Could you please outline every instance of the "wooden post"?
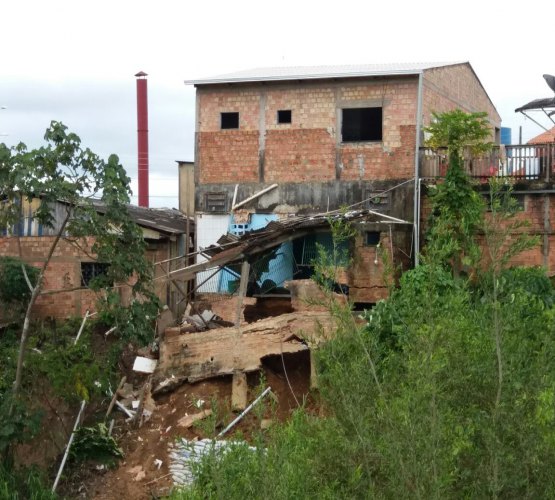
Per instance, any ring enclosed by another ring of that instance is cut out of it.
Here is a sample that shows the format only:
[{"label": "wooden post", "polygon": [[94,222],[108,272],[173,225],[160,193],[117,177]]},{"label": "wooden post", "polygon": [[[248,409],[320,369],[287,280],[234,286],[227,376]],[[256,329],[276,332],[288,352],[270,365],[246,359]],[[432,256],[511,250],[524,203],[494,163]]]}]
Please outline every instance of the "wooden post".
[{"label": "wooden post", "polygon": [[238,295],[235,326],[238,330],[240,328],[243,300],[246,294],[248,283],[249,273],[250,269],[250,265],[246,260],[242,263],[240,283],[238,291]]},{"label": "wooden post", "polygon": [[247,397],[247,389],[248,389],[246,373],[238,370],[233,374],[232,383],[232,410],[244,410],[246,407],[248,402]]},{"label": "wooden post", "polygon": [[126,381],[126,376],[124,376],[120,381],[120,382],[117,388],[114,393],[111,401],[107,410],[105,417],[105,419],[107,419],[111,412],[116,402],[118,395],[119,390],[121,389]]},{"label": "wooden post", "polygon": [[319,388],[318,387],[317,373],[316,371],[315,358],[314,347],[312,344],[309,351],[310,355],[310,388],[313,389]]},{"label": "wooden post", "polygon": [[248,284],[250,265],[246,260],[242,263],[240,284],[238,292],[237,303],[236,318],[235,325],[236,329],[234,347],[234,372],[232,380],[232,409],[237,410],[245,410],[248,401],[247,396],[248,388],[246,374],[238,368],[238,352],[237,354],[238,345],[241,335],[241,322],[243,299],[246,294]]}]

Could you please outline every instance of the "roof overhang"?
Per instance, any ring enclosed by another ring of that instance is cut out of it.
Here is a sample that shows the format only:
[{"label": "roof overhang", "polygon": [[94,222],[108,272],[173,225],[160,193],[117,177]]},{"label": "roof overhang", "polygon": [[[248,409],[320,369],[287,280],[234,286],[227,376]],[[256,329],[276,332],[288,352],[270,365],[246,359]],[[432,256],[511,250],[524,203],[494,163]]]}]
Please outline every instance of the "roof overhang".
[{"label": "roof overhang", "polygon": [[399,76],[416,76],[421,74],[424,70],[467,63],[466,62],[395,64],[344,66],[330,66],[275,68],[259,68],[194,80],[185,80],[185,85],[210,85],[244,83],[279,82],[284,81],[360,78]]}]

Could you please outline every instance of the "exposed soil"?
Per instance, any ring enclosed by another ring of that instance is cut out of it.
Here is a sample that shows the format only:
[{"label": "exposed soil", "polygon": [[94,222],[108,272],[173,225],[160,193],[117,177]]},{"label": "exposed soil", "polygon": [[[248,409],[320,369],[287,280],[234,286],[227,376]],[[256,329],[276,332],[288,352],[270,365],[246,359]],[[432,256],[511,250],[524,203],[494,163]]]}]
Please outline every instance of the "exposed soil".
[{"label": "exposed soil", "polygon": [[[212,437],[235,417],[230,409],[231,397],[231,377],[223,377],[192,384],[184,384],[172,392],[156,397],[156,406],[151,418],[138,429],[131,428],[119,411],[115,414],[116,422],[114,433],[124,451],[125,457],[114,470],[98,469],[94,463],[71,470],[72,481],[61,486],[59,493],[66,498],[107,499],[147,499],[160,497],[168,493],[171,487],[171,480],[168,469],[168,443],[182,437],[189,439]],[[261,419],[273,419],[279,421],[286,421],[299,403],[311,411],[318,411],[318,406],[309,390],[310,364],[308,351],[283,357],[277,356],[266,358],[262,372],[249,374],[249,402],[255,397],[261,385],[270,386],[277,399],[275,406],[268,397],[264,402],[264,411],[254,410],[241,421],[229,434],[240,432],[245,439],[249,440],[253,432],[261,427]],[[186,415],[200,412],[199,408],[211,408],[216,417],[206,419],[188,429],[178,426],[178,421]],[[163,461],[159,468],[155,463],[157,459]]]}]

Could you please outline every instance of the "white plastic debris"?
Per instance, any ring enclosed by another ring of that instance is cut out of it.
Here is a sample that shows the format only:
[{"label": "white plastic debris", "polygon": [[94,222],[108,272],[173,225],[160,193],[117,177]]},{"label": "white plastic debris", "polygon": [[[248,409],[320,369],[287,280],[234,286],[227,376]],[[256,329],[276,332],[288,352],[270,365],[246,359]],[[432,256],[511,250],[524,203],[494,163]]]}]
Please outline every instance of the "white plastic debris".
[{"label": "white plastic debris", "polygon": [[195,402],[195,406],[200,409],[204,405],[205,401],[201,399],[199,399]]},{"label": "white plastic debris", "polygon": [[[170,460],[169,469],[174,484],[180,486],[186,486],[192,484],[194,480],[193,469],[192,465],[199,462],[205,454],[210,453],[212,449],[217,450],[223,449],[224,452],[236,443],[228,441],[219,441],[208,439],[204,439],[196,441],[188,441],[185,438],[169,444],[168,456]],[[249,450],[256,451],[256,448],[249,446]]]},{"label": "white plastic debris", "polygon": [[135,359],[133,367],[133,371],[143,373],[153,373],[155,369],[157,364],[157,360],[150,359],[145,357],[137,356]]},{"label": "white plastic debris", "polygon": [[157,468],[159,471],[163,463],[163,461],[159,459],[155,459],[153,463],[154,463],[154,464]]}]

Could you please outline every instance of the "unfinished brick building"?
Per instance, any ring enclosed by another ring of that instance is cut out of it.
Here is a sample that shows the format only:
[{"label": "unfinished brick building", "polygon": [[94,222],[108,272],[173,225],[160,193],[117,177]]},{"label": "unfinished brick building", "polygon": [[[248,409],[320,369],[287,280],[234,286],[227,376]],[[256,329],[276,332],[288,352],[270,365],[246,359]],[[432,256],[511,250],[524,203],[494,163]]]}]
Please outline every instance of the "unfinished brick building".
[{"label": "unfinished brick building", "polygon": [[[358,235],[355,239],[354,262],[344,279],[354,302],[373,303],[386,295],[382,251],[393,267],[407,268],[413,261],[415,238],[415,192],[419,185],[419,152],[423,137],[422,127],[430,122],[433,113],[459,108],[468,112],[487,111],[492,130],[492,138],[499,140],[500,117],[470,64],[458,63],[260,69],[187,82],[196,86],[195,203],[198,247],[206,247],[227,232],[238,234],[263,227],[271,221],[298,215],[330,212],[345,206],[371,209],[383,214],[357,224]],[[329,235],[315,234],[285,243],[280,251],[281,265],[272,275],[269,269],[265,277],[278,286],[284,281],[309,276],[316,243],[329,244]],[[217,275],[206,282],[202,291],[221,291],[229,287],[229,280]]]}]

